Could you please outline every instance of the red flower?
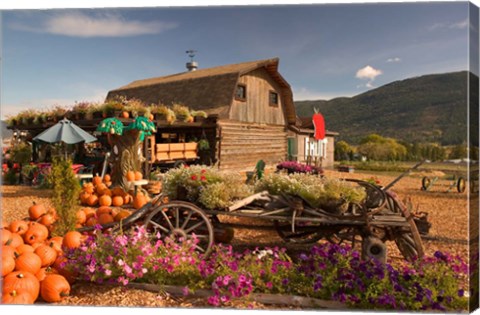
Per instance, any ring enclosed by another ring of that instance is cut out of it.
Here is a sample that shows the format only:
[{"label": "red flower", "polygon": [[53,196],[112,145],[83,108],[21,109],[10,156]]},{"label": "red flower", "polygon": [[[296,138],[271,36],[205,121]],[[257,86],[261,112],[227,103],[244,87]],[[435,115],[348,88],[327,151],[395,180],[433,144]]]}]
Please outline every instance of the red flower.
[{"label": "red flower", "polygon": [[204,170],[203,168],[201,171],[202,174],[205,174],[206,172],[205,168]]},{"label": "red flower", "polygon": [[192,175],[191,178],[193,180],[197,180],[197,176],[196,175]]},{"label": "red flower", "polygon": [[200,179],[202,180],[200,181],[206,181],[206,177],[202,175]]}]

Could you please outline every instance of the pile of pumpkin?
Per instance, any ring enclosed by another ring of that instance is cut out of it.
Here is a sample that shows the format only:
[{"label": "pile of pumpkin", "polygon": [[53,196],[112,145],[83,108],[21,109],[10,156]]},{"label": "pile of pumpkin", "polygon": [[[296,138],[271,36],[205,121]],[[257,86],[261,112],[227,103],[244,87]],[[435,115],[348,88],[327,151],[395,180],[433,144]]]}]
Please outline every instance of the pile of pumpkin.
[{"label": "pile of pumpkin", "polygon": [[7,223],[2,222],[0,238],[2,245],[2,261],[1,265],[3,282],[2,295],[1,299],[3,304],[31,304],[40,299],[46,302],[59,302],[70,294],[70,285],[74,280],[74,275],[62,267],[67,258],[64,255],[64,250],[75,248],[81,245],[85,236],[76,231],[67,232],[63,237],[57,236],[51,237],[50,232],[57,216],[54,208],[46,209],[43,205],[33,204],[29,209],[29,219],[17,220]]},{"label": "pile of pumpkin", "polygon": [[[120,187],[111,188],[111,177],[107,173],[102,179],[98,174],[92,178],[92,182],[84,183],[80,195],[80,201],[82,205],[93,207],[99,206],[102,207],[106,207],[115,206],[113,207],[132,206],[136,209],[139,209],[149,201],[149,197],[141,192],[137,192],[134,197],[134,192],[126,192]],[[142,174],[139,172],[128,171],[127,174],[127,180],[130,181],[142,179]]]}]

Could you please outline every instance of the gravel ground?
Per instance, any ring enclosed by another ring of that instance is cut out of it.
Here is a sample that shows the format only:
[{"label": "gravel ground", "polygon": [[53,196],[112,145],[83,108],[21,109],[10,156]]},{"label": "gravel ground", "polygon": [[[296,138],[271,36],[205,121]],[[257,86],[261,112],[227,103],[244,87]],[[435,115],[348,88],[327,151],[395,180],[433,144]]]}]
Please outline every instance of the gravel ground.
[{"label": "gravel ground", "polygon": [[[468,222],[467,193],[460,194],[456,192],[444,193],[446,187],[437,186],[430,192],[420,191],[421,176],[407,176],[396,184],[393,189],[401,198],[410,197],[415,208],[428,213],[429,220],[432,224],[429,236],[441,240],[424,240],[425,253],[430,256],[437,250],[447,251],[453,254],[458,254],[467,260],[468,248],[466,244],[468,238]],[[152,293],[134,289],[84,283],[76,283],[72,289],[72,296],[63,301],[62,305],[131,306],[158,307],[194,307],[199,308],[208,307],[203,299],[195,299],[173,298],[164,294]],[[2,220],[7,222],[28,217],[28,207],[34,202],[50,205],[49,198],[51,191],[22,186],[1,186],[2,198]],[[240,250],[245,247],[270,246],[274,245],[285,246],[292,251],[292,247],[284,244],[274,231],[259,231],[248,229],[236,229],[232,244]],[[327,171],[327,176],[363,179],[369,178],[369,175],[358,173],[341,173],[333,171]],[[389,262],[402,261],[401,256],[393,243],[388,244]],[[377,176],[382,185],[386,185],[396,177],[384,175]],[[258,309],[267,308],[263,305],[256,304],[253,308]],[[235,308],[243,306],[240,304],[231,306]],[[478,230],[471,233],[478,236]],[[251,225],[257,223],[246,220]],[[285,308],[275,307],[275,309],[289,309]]]}]

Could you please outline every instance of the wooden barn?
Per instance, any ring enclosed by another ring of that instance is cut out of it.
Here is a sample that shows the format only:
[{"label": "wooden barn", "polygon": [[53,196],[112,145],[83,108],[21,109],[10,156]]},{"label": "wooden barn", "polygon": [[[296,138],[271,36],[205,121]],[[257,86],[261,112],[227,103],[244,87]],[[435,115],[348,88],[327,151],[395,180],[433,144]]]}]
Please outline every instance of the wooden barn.
[{"label": "wooden barn", "polygon": [[[211,128],[206,125],[183,125],[184,131],[196,129],[207,135],[212,147],[212,161],[216,163],[220,169],[253,169],[259,159],[264,160],[269,167],[287,158],[287,136],[290,125],[296,125],[296,116],[291,87],[278,71],[279,58],[269,59],[221,66],[204,69],[191,68],[186,72],[166,76],[135,81],[127,85],[111,91],[107,94],[107,99],[123,96],[129,99],[136,98],[147,104],[158,103],[169,105],[176,103],[185,105],[194,110],[202,110],[209,114],[209,121],[213,123]],[[155,141],[158,145],[164,142],[166,130],[159,126]],[[171,130],[166,133],[178,131],[178,127],[171,126]]]}]

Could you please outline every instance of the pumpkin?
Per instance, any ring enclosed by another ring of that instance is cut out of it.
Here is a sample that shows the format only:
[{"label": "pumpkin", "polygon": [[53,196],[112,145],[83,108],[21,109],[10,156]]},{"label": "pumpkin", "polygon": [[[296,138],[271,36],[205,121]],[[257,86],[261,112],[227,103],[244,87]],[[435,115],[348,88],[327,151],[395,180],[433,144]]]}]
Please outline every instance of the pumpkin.
[{"label": "pumpkin", "polygon": [[62,301],[65,297],[69,296],[70,292],[70,285],[66,278],[61,275],[55,274],[48,274],[45,278],[41,283],[40,288],[40,294],[43,300],[50,303]]},{"label": "pumpkin", "polygon": [[67,269],[65,267],[65,263],[69,261],[68,260],[65,256],[61,255],[58,255],[58,256],[54,263],[52,267],[57,270],[59,274],[65,277],[70,284],[71,284],[75,282],[75,278],[77,274],[73,273]]},{"label": "pumpkin", "polygon": [[92,217],[88,218],[85,224],[85,225],[90,227],[95,226],[98,222],[96,217]]},{"label": "pumpkin", "polygon": [[121,113],[121,117],[126,119],[129,118],[130,115],[128,111],[124,111]]},{"label": "pumpkin", "polygon": [[10,245],[2,245],[2,247],[1,251],[2,257],[4,256],[8,256],[14,258],[15,258],[15,248]]},{"label": "pumpkin", "polygon": [[99,205],[102,206],[106,206],[108,207],[112,205],[112,199],[109,195],[105,194],[99,198]]},{"label": "pumpkin", "polygon": [[52,246],[46,245],[41,245],[36,248],[34,252],[41,260],[41,267],[46,267],[52,265],[55,261],[57,257],[57,251],[53,248],[53,244],[52,242]]},{"label": "pumpkin", "polygon": [[62,245],[67,248],[70,249],[78,248],[81,244],[83,241],[83,236],[80,232],[76,231],[68,231],[64,236]]},{"label": "pumpkin", "polygon": [[12,291],[2,295],[2,304],[17,304],[19,305],[34,304],[35,301],[32,298],[30,294],[26,293],[19,294],[16,290],[12,290]]},{"label": "pumpkin", "polygon": [[54,224],[56,220],[53,214],[49,213],[47,213],[40,218],[39,223],[40,223],[48,227],[49,226],[53,225],[53,222]]},{"label": "pumpkin", "polygon": [[82,191],[83,189],[83,191],[88,193],[90,194],[94,193],[95,188],[94,187],[92,183],[87,183],[89,184],[84,184]]},{"label": "pumpkin", "polygon": [[34,202],[33,201],[33,205],[29,207],[28,211],[29,215],[29,216],[32,220],[36,220],[38,219],[47,212],[46,208],[42,205],[37,204]]},{"label": "pumpkin", "polygon": [[111,176],[109,174],[105,174],[103,180],[104,183],[112,181],[111,180]]},{"label": "pumpkin", "polygon": [[48,238],[49,232],[47,228],[47,227],[42,224],[33,224],[35,225],[30,225],[29,229],[27,231],[24,235],[24,239],[26,243],[31,245],[32,244],[38,242],[43,242]]},{"label": "pumpkin", "polygon": [[147,202],[147,201],[146,197],[142,194],[141,193],[137,193],[137,194],[133,199],[133,207],[138,210],[139,209],[144,206]]},{"label": "pumpkin", "polygon": [[23,235],[28,229],[28,224],[26,221],[22,220],[16,220],[12,222],[11,222],[9,226],[9,230],[20,235]]},{"label": "pumpkin", "polygon": [[111,189],[112,195],[113,196],[123,196],[125,195],[125,191],[119,186],[117,186]]},{"label": "pumpkin", "polygon": [[82,224],[86,222],[86,213],[82,210],[78,210],[76,213],[76,223],[81,224]]},{"label": "pumpkin", "polygon": [[100,185],[102,183],[102,179],[99,175],[98,173],[93,177],[92,182],[94,186],[96,186]]},{"label": "pumpkin", "polygon": [[[93,194],[91,193],[89,193],[85,191],[82,191],[79,196],[81,203],[81,204],[86,205],[87,205],[87,204],[89,197]],[[92,191],[93,192],[93,188]]]},{"label": "pumpkin", "polygon": [[113,213],[113,209],[111,207],[107,206],[102,206],[97,209],[96,214],[98,216],[104,213],[112,214]]},{"label": "pumpkin", "polygon": [[59,236],[57,236],[45,241],[44,244],[45,244],[53,248],[57,253],[61,253],[63,251],[62,249],[63,237]]},{"label": "pumpkin", "polygon": [[13,257],[7,255],[3,255],[2,253],[1,267],[2,271],[2,277],[3,277],[10,273],[14,271],[15,267],[15,261]]},{"label": "pumpkin", "polygon": [[131,212],[127,210],[121,210],[114,218],[115,221],[118,222],[126,218],[131,215]]},{"label": "pumpkin", "polygon": [[57,270],[54,268],[50,266],[48,267],[44,267],[39,270],[35,275],[35,276],[39,281],[43,281],[47,275],[52,274],[59,274]]},{"label": "pumpkin", "polygon": [[102,213],[104,214],[99,215],[97,219],[97,222],[102,225],[107,224],[113,222],[114,222],[114,217],[110,214],[106,213]]},{"label": "pumpkin", "polygon": [[82,208],[81,210],[85,213],[86,219],[89,219],[90,217],[95,216],[96,210],[94,208],[90,208],[88,207],[86,208]]},{"label": "pumpkin", "polygon": [[153,114],[149,114],[148,116],[148,120],[151,121],[155,120],[154,119],[154,115]]},{"label": "pumpkin", "polygon": [[124,202],[124,204],[127,205],[133,202],[133,198],[132,195],[131,195],[127,193],[123,196]]},{"label": "pumpkin", "polygon": [[5,245],[11,238],[11,236],[12,232],[6,229],[1,229],[0,232],[0,238],[2,242],[2,245]]},{"label": "pumpkin", "polygon": [[112,205],[116,207],[119,207],[123,205],[124,203],[124,198],[121,196],[117,195],[112,198]]},{"label": "pumpkin", "polygon": [[126,176],[127,181],[130,182],[135,180],[135,172],[133,171],[127,171]]},{"label": "pumpkin", "polygon": [[18,256],[22,254],[22,253],[29,252],[34,252],[35,249],[30,245],[26,244],[22,244],[15,248],[15,256]]},{"label": "pumpkin", "polygon": [[42,266],[42,262],[40,258],[37,254],[30,252],[25,252],[18,256],[15,260],[15,271],[19,271],[28,272],[34,274],[38,272]]},{"label": "pumpkin", "polygon": [[2,292],[3,293],[2,302],[5,296],[12,295],[27,295],[30,297],[29,304],[32,304],[38,297],[40,289],[40,284],[38,280],[32,273],[26,272],[15,272],[15,271],[5,276],[3,283],[3,287]]},{"label": "pumpkin", "polygon": [[106,190],[108,190],[108,187],[103,183],[99,183],[101,184],[96,185],[95,191],[98,196],[100,196],[104,194],[105,194]]},{"label": "pumpkin", "polygon": [[24,242],[24,241],[20,235],[16,233],[11,233],[10,238],[5,244],[6,245],[10,245],[14,248],[15,248],[25,243]]},{"label": "pumpkin", "polygon": [[141,172],[137,171],[135,171],[134,175],[135,181],[141,180],[143,178],[143,174]]},{"label": "pumpkin", "polygon": [[93,194],[89,196],[86,203],[90,206],[94,206],[98,204],[98,199],[100,199],[96,196],[98,195]]},{"label": "pumpkin", "polygon": [[105,184],[107,187],[111,187],[113,183],[111,182],[113,181],[107,181],[109,182],[105,182]]}]

